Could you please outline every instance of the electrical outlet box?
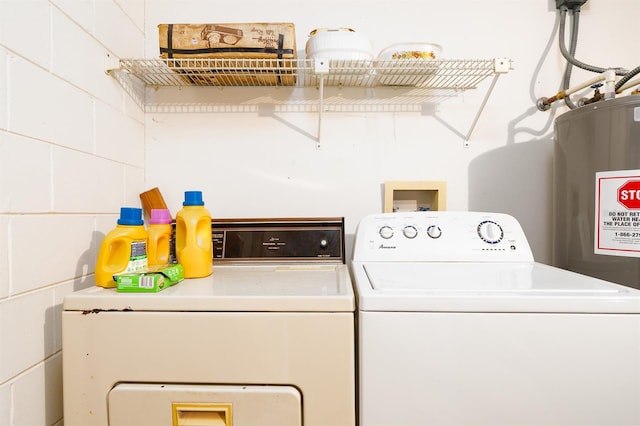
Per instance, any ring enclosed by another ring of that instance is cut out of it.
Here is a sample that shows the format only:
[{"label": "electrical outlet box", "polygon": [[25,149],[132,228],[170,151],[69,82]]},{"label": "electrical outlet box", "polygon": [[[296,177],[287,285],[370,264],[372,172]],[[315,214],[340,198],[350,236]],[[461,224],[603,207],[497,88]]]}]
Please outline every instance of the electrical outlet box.
[{"label": "electrical outlet box", "polygon": [[579,8],[587,2],[589,0],[556,0],[556,8],[559,9],[563,7],[567,7],[569,9],[574,9]]}]

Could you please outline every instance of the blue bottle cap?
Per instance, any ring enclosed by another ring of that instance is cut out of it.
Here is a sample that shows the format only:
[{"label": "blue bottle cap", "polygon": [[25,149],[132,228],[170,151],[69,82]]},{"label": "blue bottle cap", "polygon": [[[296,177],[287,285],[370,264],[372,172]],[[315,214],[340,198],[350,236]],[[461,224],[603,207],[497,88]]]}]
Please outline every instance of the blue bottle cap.
[{"label": "blue bottle cap", "polygon": [[117,222],[118,225],[135,226],[144,224],[142,217],[142,209],[138,208],[122,207],[120,213],[120,217]]},{"label": "blue bottle cap", "polygon": [[185,198],[183,204],[183,206],[204,206],[204,203],[202,199],[202,192],[200,191],[185,191]]}]

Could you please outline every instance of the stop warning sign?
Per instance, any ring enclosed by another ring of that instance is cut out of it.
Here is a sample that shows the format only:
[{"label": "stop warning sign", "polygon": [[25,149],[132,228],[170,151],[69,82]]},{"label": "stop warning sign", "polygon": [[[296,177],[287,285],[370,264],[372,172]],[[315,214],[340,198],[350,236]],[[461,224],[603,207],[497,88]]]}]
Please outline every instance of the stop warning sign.
[{"label": "stop warning sign", "polygon": [[617,193],[617,201],[628,209],[640,209],[640,180],[629,180],[619,187]]}]

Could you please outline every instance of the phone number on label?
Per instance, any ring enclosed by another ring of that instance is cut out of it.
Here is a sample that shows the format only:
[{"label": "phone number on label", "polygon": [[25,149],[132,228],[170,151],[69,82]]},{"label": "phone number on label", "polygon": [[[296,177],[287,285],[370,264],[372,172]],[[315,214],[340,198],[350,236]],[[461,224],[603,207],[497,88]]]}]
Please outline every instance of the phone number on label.
[{"label": "phone number on label", "polygon": [[640,233],[636,232],[616,232],[615,235],[617,237],[623,237],[640,238]]}]

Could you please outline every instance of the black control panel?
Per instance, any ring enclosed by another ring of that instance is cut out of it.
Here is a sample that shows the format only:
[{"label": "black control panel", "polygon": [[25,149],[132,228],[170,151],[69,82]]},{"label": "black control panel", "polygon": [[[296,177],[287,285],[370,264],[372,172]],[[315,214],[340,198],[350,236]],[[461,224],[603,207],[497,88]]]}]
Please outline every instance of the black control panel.
[{"label": "black control panel", "polygon": [[344,263],[344,218],[293,218],[289,219],[212,219],[213,255],[213,261],[276,261],[280,262],[317,261]]}]

